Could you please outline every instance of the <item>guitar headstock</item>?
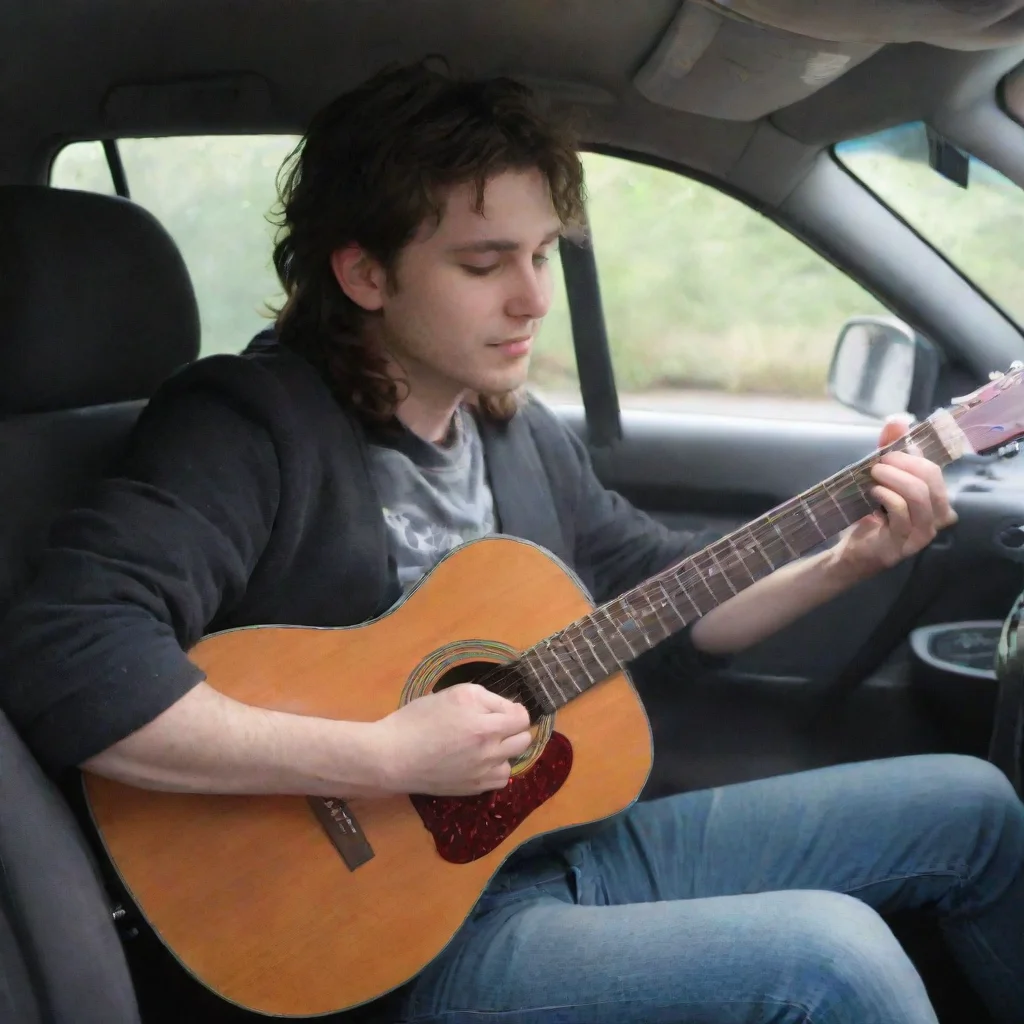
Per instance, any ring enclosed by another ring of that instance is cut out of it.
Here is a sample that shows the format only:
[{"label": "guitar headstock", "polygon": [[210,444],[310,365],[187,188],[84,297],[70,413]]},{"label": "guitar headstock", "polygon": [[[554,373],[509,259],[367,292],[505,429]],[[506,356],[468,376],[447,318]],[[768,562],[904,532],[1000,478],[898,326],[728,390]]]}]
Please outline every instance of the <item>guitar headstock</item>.
[{"label": "guitar headstock", "polygon": [[975,452],[981,455],[992,453],[1024,436],[1024,362],[1014,362],[1007,373],[994,372],[989,382],[968,395],[954,399],[950,412]]}]

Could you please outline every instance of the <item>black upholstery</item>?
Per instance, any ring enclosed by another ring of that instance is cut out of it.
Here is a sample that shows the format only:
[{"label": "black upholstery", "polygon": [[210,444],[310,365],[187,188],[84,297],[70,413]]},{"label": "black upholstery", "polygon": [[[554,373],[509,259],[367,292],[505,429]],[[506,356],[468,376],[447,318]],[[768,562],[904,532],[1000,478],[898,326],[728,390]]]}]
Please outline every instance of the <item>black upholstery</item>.
[{"label": "black upholstery", "polygon": [[41,1024],[40,1007],[33,988],[21,943],[15,929],[13,912],[9,908],[6,901],[0,908],[0,1021],[15,1021],[21,1024]]},{"label": "black upholstery", "polygon": [[[12,992],[9,985],[0,985],[0,1020],[21,1022],[35,1020],[64,1024],[128,1024],[139,1019],[132,983],[106,898],[84,840],[65,801],[28,752],[4,715],[0,715],[0,750],[3,759],[0,774],[0,860],[4,868],[0,890],[4,919],[20,951],[20,962],[10,963],[0,930],[0,950],[5,952],[2,968],[4,980],[20,976],[31,983],[31,996],[22,985]],[[20,1012],[8,1014],[3,998],[9,997]]]},{"label": "black upholstery", "polygon": [[127,201],[89,193],[26,186],[0,188],[0,216],[4,237],[0,255],[0,414],[67,409],[148,397],[169,372],[193,359],[198,351],[199,321],[195,295],[183,260],[171,237],[147,211]]},{"label": "black upholstery", "polygon": [[[54,516],[81,498],[122,449],[143,401],[168,374],[197,356],[199,336],[196,303],[188,273],[172,239],[148,213],[120,199],[36,187],[0,187],[0,221],[4,226],[4,245],[0,249],[0,557],[0,616],[28,578]],[[0,1020],[52,1024],[136,1024],[140,1015],[123,951],[87,842],[55,786],[45,777],[4,716],[0,717]]]},{"label": "black upholstery", "polygon": [[0,471],[4,496],[0,506],[0,616],[27,577],[54,515],[81,498],[97,475],[116,457],[143,400],[175,369],[195,359],[199,345],[199,323],[195,296],[186,267],[171,237],[150,214],[126,201],[105,196],[33,186],[0,187],[0,223],[4,223],[5,243],[0,249]]}]

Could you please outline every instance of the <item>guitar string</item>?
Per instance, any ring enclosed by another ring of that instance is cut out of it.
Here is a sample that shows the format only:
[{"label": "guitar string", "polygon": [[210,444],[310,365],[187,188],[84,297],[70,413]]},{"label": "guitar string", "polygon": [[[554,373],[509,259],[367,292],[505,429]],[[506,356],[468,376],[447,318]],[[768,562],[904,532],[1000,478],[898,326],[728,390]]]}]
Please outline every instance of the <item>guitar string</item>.
[{"label": "guitar string", "polygon": [[[708,581],[707,569],[710,565],[718,574],[741,568],[749,573],[745,562],[733,545],[722,557],[700,552],[652,577],[639,586],[535,644],[511,662],[497,665],[475,681],[505,698],[520,695],[521,673],[515,666],[533,652],[541,659],[540,648],[557,637],[585,643],[595,641],[608,645],[605,633],[593,616],[601,610],[617,630],[607,608],[629,595],[655,583],[663,590],[668,603],[683,596],[697,584]],[[833,515],[842,503],[856,496],[866,497],[857,474],[867,473],[885,452],[919,441],[929,430],[931,422],[926,420],[892,443],[815,487],[821,494],[801,502],[799,496],[784,504],[794,510],[807,509],[811,517],[828,508]],[[710,547],[719,546],[747,530],[768,564],[779,566],[797,557],[781,537],[773,534],[767,542],[759,543],[752,528],[760,521],[755,520],[713,543]],[[935,455],[945,454],[945,448],[933,432],[920,448],[935,448]],[[838,489],[829,489],[825,485],[838,478],[848,480]],[[653,609],[631,617],[640,619],[657,613]],[[562,667],[556,656],[552,671],[560,671]],[[807,527],[806,519],[799,524],[801,529]],[[761,528],[766,530],[770,523],[764,522]],[[844,527],[849,522],[844,513]],[[677,570],[690,562],[682,572]]]},{"label": "guitar string", "polygon": [[[590,643],[594,641],[607,645],[608,641],[604,630],[594,617],[596,612],[605,611],[605,615],[617,630],[607,609],[630,594],[636,595],[641,588],[656,583],[663,587],[667,598],[672,599],[683,596],[698,584],[708,582],[707,568],[711,567],[722,574],[747,565],[733,546],[722,558],[700,552],[652,577],[639,587],[609,602],[549,637],[543,639],[510,663],[500,664],[476,681],[502,696],[511,697],[520,694],[521,676],[517,664],[536,651],[538,659],[543,659],[541,648],[556,638],[563,638],[573,645],[577,642]],[[801,504],[812,512],[827,509],[838,512],[838,505],[855,496],[866,496],[856,477],[857,472],[869,469],[890,446],[880,452],[836,475],[848,477],[849,483],[844,484],[841,490],[824,490],[823,485],[817,486],[825,492],[821,497]],[[768,541],[757,545],[769,565],[780,566],[797,557],[782,537],[773,534]],[[713,543],[718,546],[746,530],[754,537],[753,524],[748,525]],[[900,440],[904,443],[914,439],[926,424],[922,424]],[[653,613],[653,609],[631,617],[641,619]],[[617,668],[623,659],[616,656],[609,646]],[[553,670],[561,670],[561,666],[556,656]],[[606,678],[609,673],[605,669],[600,678]],[[576,651],[578,661],[582,661],[582,656]],[[799,505],[788,503],[795,510]],[[844,515],[844,527],[849,522]],[[806,528],[806,520],[799,527]],[[585,674],[587,668],[581,664]]]}]

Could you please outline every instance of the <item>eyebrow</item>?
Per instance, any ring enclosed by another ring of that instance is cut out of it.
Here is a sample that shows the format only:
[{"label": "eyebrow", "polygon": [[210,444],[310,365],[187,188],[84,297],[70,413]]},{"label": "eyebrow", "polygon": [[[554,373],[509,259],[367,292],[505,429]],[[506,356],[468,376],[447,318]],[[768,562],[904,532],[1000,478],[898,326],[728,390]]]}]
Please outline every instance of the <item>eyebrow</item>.
[{"label": "eyebrow", "polygon": [[[519,242],[507,239],[484,239],[478,241],[451,247],[448,252],[465,254],[469,253],[480,254],[494,252],[513,252],[522,248]],[[540,244],[545,245],[552,243],[558,238],[562,231],[561,226],[548,233]]]}]

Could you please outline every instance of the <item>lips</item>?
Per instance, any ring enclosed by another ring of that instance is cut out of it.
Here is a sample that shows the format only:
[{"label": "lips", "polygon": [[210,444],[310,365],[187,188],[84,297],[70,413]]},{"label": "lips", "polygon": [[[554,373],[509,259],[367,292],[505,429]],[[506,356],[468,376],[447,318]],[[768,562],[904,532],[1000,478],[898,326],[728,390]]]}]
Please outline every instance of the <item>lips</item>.
[{"label": "lips", "polygon": [[529,353],[532,343],[532,336],[526,336],[497,343],[492,346],[498,349],[508,356],[513,357],[525,355]]}]

